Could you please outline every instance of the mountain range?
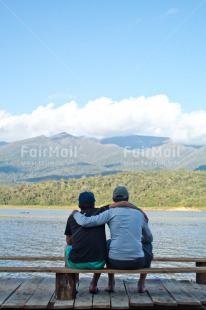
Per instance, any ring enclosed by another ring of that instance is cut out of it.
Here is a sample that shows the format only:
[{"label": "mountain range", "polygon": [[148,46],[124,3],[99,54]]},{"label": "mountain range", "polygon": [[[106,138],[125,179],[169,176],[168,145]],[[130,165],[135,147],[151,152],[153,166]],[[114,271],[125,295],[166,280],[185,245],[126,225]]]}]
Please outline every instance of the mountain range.
[{"label": "mountain range", "polygon": [[82,136],[78,137],[65,133],[61,133],[50,137],[40,136],[10,143],[0,142],[0,183],[12,183],[33,182],[50,179],[79,178],[83,176],[89,176],[99,174],[103,175],[116,173],[122,171],[167,170],[177,170],[181,168],[189,170],[206,170],[206,146],[199,146],[176,144],[166,137],[160,137],[133,135],[129,136],[114,137],[102,139],[91,138]]}]

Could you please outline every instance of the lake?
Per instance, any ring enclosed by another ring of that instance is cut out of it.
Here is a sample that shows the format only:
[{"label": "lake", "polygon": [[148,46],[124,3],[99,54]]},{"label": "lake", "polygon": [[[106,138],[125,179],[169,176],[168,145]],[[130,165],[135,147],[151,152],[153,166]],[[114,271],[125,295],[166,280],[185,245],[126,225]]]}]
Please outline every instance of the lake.
[{"label": "lake", "polygon": [[[65,240],[64,232],[68,215],[72,211],[68,210],[57,210],[49,209],[0,209],[0,225],[1,229],[0,242],[0,255],[13,256],[19,255],[42,256],[63,256],[64,252]],[[179,212],[147,211],[150,227],[153,233],[154,240],[153,244],[155,256],[183,256],[206,257],[206,212]],[[16,262],[15,265],[25,265],[26,267],[27,262]],[[5,265],[14,264],[14,262],[1,262]],[[45,262],[44,265],[54,265],[54,262]],[[166,266],[166,263],[153,263],[153,267],[157,264]],[[173,266],[179,266],[183,263],[173,263]],[[62,262],[55,262],[55,265],[62,264]],[[36,261],[28,264],[37,264]],[[186,275],[179,275],[183,278]],[[189,275],[190,279],[194,276]],[[109,234],[107,229],[107,234]]]}]

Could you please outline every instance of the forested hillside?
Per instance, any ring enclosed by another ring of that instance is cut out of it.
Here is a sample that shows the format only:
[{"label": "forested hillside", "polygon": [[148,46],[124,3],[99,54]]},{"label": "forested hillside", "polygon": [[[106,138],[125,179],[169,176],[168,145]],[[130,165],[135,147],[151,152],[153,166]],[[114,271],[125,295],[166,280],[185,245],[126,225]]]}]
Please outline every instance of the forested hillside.
[{"label": "forested hillside", "polygon": [[83,177],[80,179],[73,179],[54,181],[44,181],[36,183],[11,186],[0,186],[0,205],[54,205],[77,206],[78,195],[81,191],[88,190],[94,192],[96,199],[96,205],[99,206],[111,202],[113,188],[117,185],[124,185],[128,187],[130,194],[130,201],[144,207],[197,207],[201,208],[206,206],[206,173],[198,171],[187,171],[181,170],[177,171],[168,171],[132,172],[125,172],[112,175],[103,176]]}]

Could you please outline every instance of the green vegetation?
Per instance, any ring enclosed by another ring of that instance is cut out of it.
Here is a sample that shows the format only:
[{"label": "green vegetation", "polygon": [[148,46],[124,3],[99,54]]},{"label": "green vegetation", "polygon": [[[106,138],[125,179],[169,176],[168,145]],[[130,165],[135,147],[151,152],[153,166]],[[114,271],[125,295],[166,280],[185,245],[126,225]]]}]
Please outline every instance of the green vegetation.
[{"label": "green vegetation", "polygon": [[54,180],[28,184],[24,184],[9,186],[0,186],[0,205],[25,206],[23,205],[40,206],[77,206],[77,200],[80,192],[86,190],[94,192],[96,199],[96,205],[99,206],[111,202],[113,188],[117,185],[124,185],[128,187],[130,194],[130,201],[144,208],[152,208],[163,209],[180,207],[195,208],[204,210],[206,206],[206,172],[196,171],[185,171],[181,169],[177,171],[161,171],[131,172],[124,172],[112,175],[103,176],[99,175],[91,177],[84,177],[77,179],[72,178],[67,180],[54,181]]}]

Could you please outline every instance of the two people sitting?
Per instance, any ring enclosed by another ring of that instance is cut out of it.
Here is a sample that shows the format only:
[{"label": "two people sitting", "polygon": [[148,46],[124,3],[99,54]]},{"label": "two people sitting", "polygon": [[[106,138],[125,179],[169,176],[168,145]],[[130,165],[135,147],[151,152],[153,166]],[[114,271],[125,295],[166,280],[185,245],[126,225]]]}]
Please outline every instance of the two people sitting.
[{"label": "two people sitting", "polygon": [[[79,195],[79,206],[81,211],[74,210],[68,219],[65,231],[67,246],[65,254],[66,264],[68,267],[80,269],[102,269],[106,262],[107,268],[118,269],[132,269],[149,268],[153,257],[152,250],[152,245],[153,237],[150,229],[148,225],[148,218],[144,212],[129,202],[129,192],[125,186],[117,186],[113,192],[113,199],[114,203],[100,208],[95,208],[95,198],[92,192],[84,192]],[[97,285],[100,274],[94,274],[89,289],[91,293],[97,293],[98,290]],[[141,274],[138,284],[138,292],[146,292],[145,284],[146,274]],[[115,289],[114,274],[109,274],[108,286],[106,290],[112,293]],[[106,241],[105,226],[106,222],[110,228],[111,239]]]}]

